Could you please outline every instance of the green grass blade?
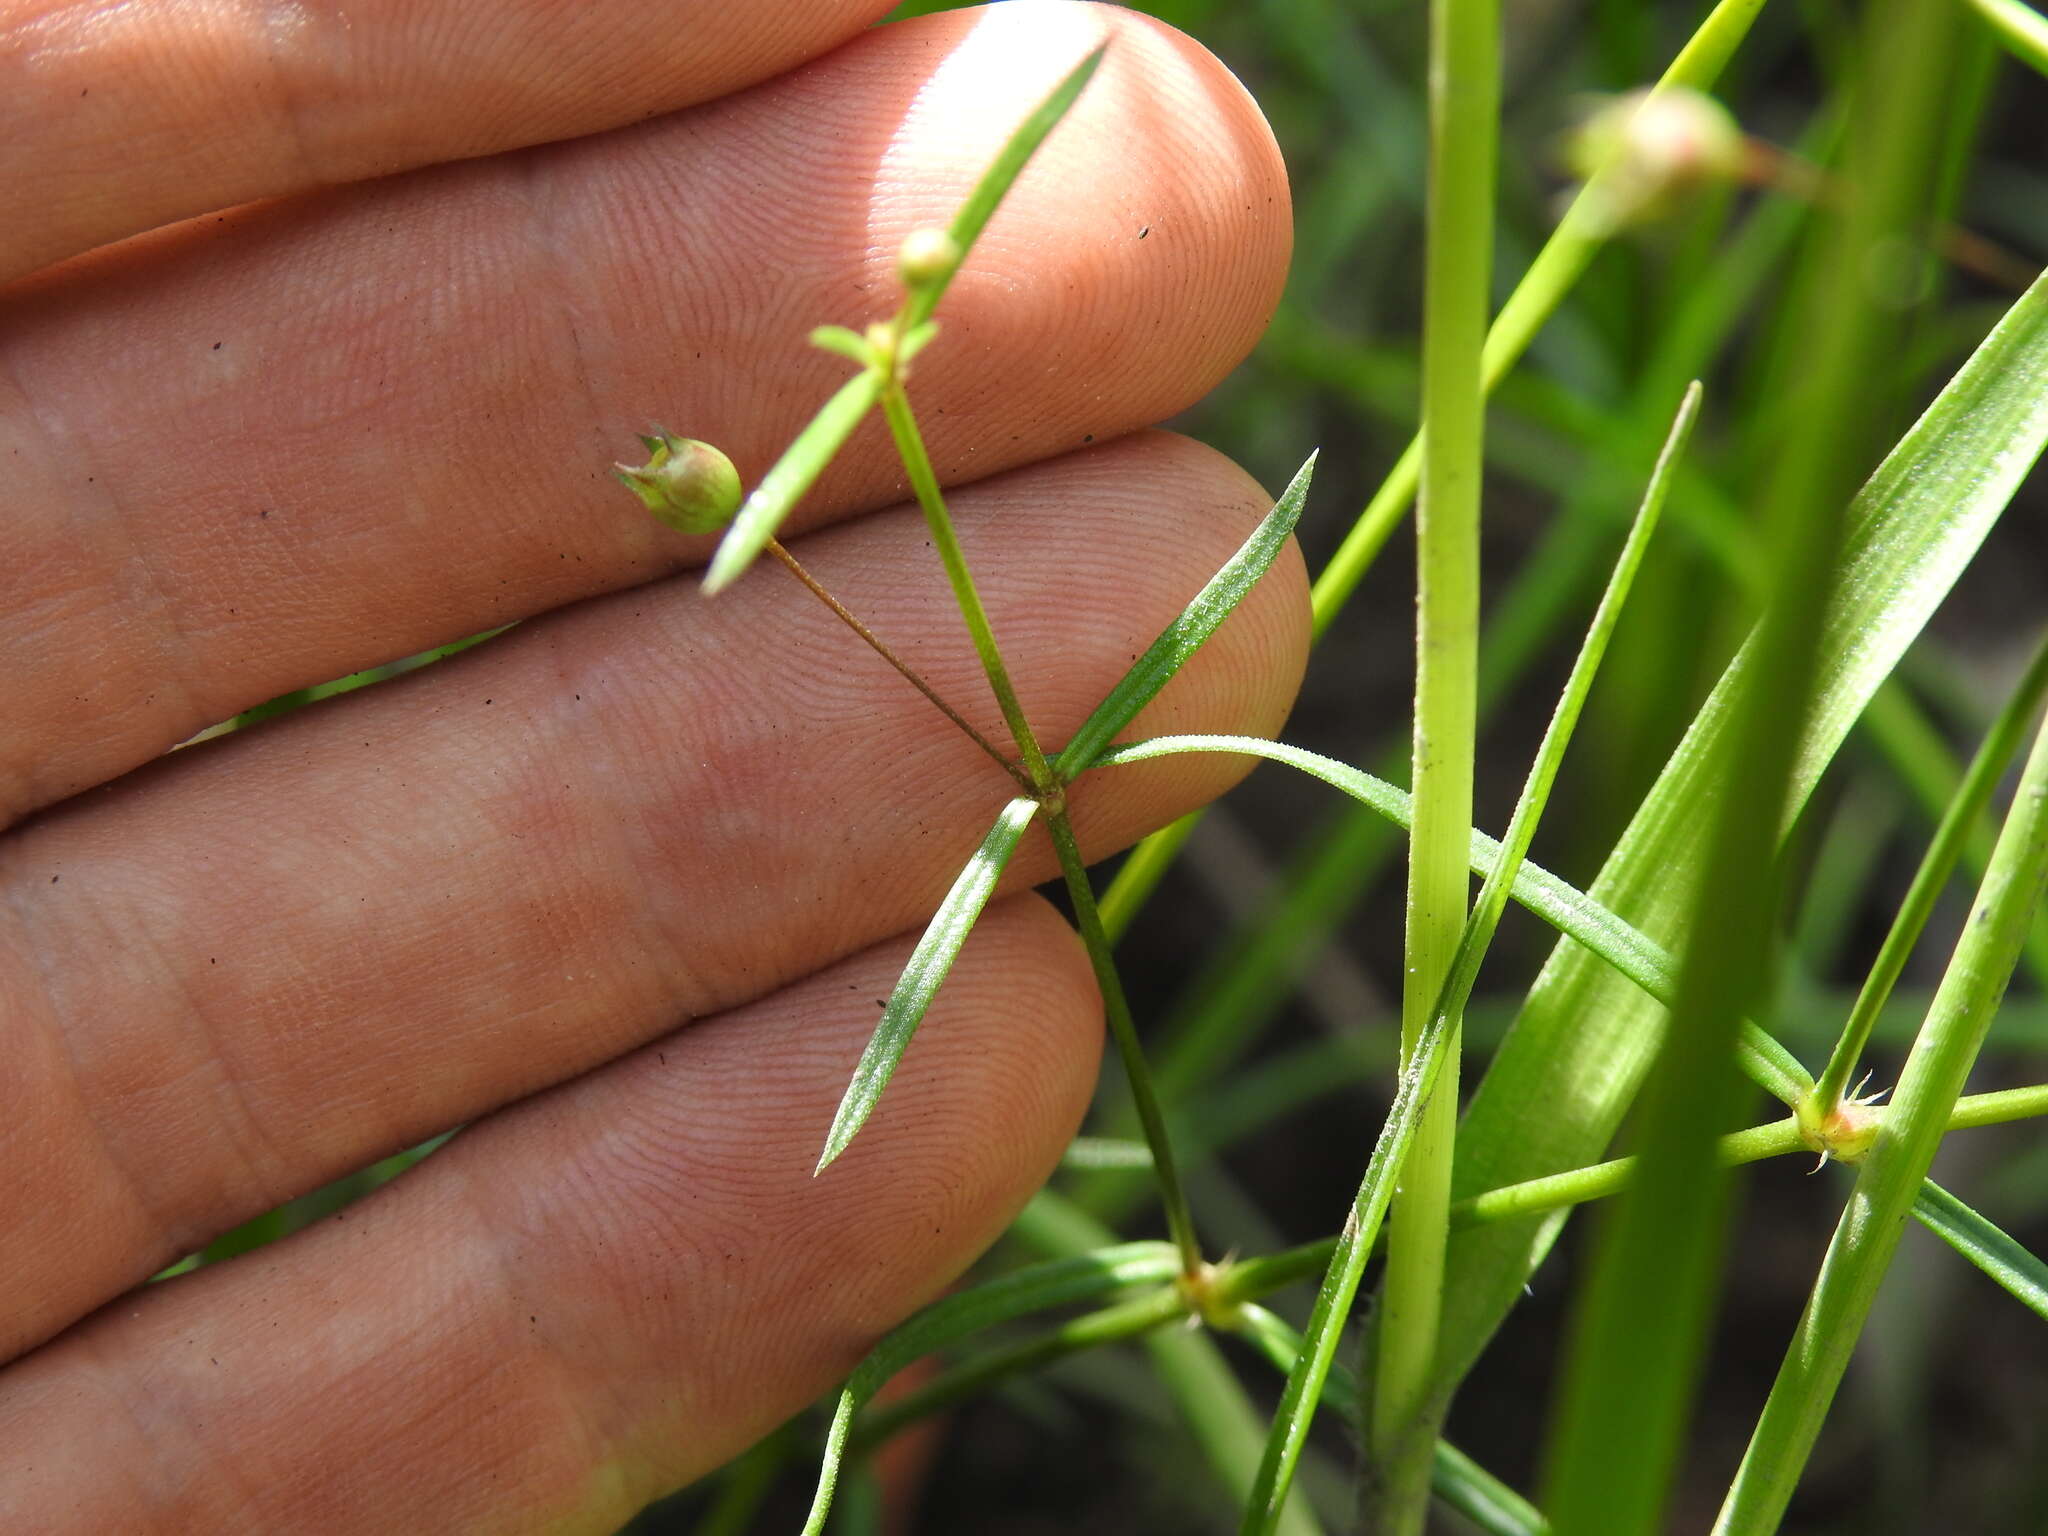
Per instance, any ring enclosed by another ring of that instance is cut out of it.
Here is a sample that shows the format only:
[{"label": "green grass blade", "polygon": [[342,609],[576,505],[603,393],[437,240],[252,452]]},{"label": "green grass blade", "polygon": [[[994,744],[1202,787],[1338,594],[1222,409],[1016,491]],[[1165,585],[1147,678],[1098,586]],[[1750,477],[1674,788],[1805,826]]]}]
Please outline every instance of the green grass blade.
[{"label": "green grass blade", "polygon": [[1266,1536],[1277,1529],[1293,1475],[1333,1364],[1336,1346],[1351,1310],[1365,1262],[1375,1244],[1403,1164],[1443,1066],[1442,1044],[1449,1032],[1444,1015],[1432,1019],[1409,1054],[1412,1065],[1402,1072],[1394,1101],[1377,1138],[1358,1191],[1313,1304],[1302,1351],[1287,1380],[1240,1530],[1244,1536]]},{"label": "green grass blade", "polygon": [[1947,1190],[1930,1180],[1924,1180],[1913,1208],[1914,1217],[2038,1315],[2048,1320],[2048,1264]]},{"label": "green grass blade", "polygon": [[1753,664],[1728,695],[1728,727],[1700,751],[1699,782],[1712,798],[1693,808],[1694,842],[1671,917],[1685,953],[1678,996],[1637,1111],[1642,1150],[1636,1184],[1600,1224],[1589,1279],[1580,1294],[1555,1411],[1544,1506],[1561,1529],[1647,1533],[1661,1529],[1693,1410],[1715,1300],[1733,1183],[1716,1161],[1716,1137],[1739,1115],[1746,1095],[1731,1065],[1740,1014],[1766,992],[1783,870],[1782,833],[1807,797],[1800,760],[1808,716],[1824,693],[1822,663],[1830,645],[1827,593],[1840,571],[1843,519],[1871,435],[1872,380],[1898,336],[1900,306],[1874,292],[1865,275],[1886,243],[1915,237],[1914,221],[1934,190],[1930,169],[1951,16],[1946,9],[1893,0],[1868,12],[1843,177],[1855,190],[1808,250],[1782,334],[1800,346],[1797,383],[1772,398],[1799,409],[1799,426],[1774,442],[1756,514],[1770,558],[1770,597],[1747,649]]},{"label": "green grass blade", "polygon": [[[1676,992],[1678,966],[1671,953],[1589,895],[1542,867],[1525,860],[1515,881],[1511,897],[1635,985],[1654,1003],[1667,1005]],[[1184,752],[1228,752],[1257,756],[1292,766],[1320,779],[1397,825],[1407,827],[1413,814],[1407,792],[1364,771],[1298,747],[1251,737],[1189,735],[1156,738],[1112,749],[1098,760],[1098,766],[1109,767]],[[1789,1052],[1755,1025],[1745,1025],[1739,1049],[1744,1069],[1759,1085],[1791,1107],[1812,1091],[1812,1078]],[[1491,875],[1501,859],[1501,843],[1476,829],[1471,834],[1470,869],[1483,876]]]},{"label": "green grass blade", "polygon": [[1208,639],[1272,564],[1301,516],[1316,461],[1311,453],[1268,514],[1176,620],[1169,624],[1097,707],[1058,756],[1053,768],[1062,781],[1070,781],[1092,765],[1112,740]]},{"label": "green grass blade", "polygon": [[1733,1182],[1717,1157],[1718,1136],[1740,1115],[1748,1093],[1734,1069],[1741,1017],[1766,994],[1783,863],[1778,856],[1781,832],[1795,798],[1801,726],[1811,706],[1826,615],[1822,595],[1837,562],[1842,505],[1813,459],[1827,444],[1819,428],[1787,454],[1788,473],[1809,494],[1764,521],[1775,547],[1771,594],[1751,643],[1756,663],[1731,703],[1730,728],[1707,750],[1700,774],[1716,796],[1693,813],[1702,826],[1698,866],[1682,913],[1683,963],[1666,1036],[1640,1100],[1641,1149],[1633,1185],[1600,1222],[1587,1278],[1578,1293],[1551,1422],[1542,1502],[1559,1530],[1645,1536],[1662,1529],[1693,1407],[1719,1280]]},{"label": "green grass blade", "polygon": [[739,577],[767,546],[798,501],[807,492],[881,394],[882,374],[869,368],[849,379],[825,404],[743,502],[713,556],[702,585],[710,595],[723,590]]},{"label": "green grass blade", "polygon": [[941,903],[895,986],[838,1108],[816,1170],[820,1172],[844,1151],[871,1113],[1039,806],[1036,800],[1021,796],[1008,803]]},{"label": "green grass blade", "polygon": [[[1438,1440],[1434,1452],[1430,1488],[1436,1497],[1461,1514],[1486,1536],[1547,1536],[1549,1526],[1533,1505],[1448,1442]],[[1294,1369],[1302,1348],[1301,1336],[1282,1319],[1256,1303],[1241,1304],[1238,1334],[1253,1344],[1284,1377]],[[1324,1396],[1330,1407],[1348,1422],[1356,1422],[1360,1410],[1358,1381],[1342,1364],[1332,1367]]]},{"label": "green grass blade", "polygon": [[[1417,503],[1415,696],[1410,779],[1416,812],[1408,849],[1401,998],[1401,1069],[1415,1072],[1454,957],[1471,933],[1466,845],[1472,820],[1480,614],[1479,539],[1486,411],[1481,362],[1491,289],[1501,68],[1499,0],[1429,0],[1429,157],[1425,220],[1421,398],[1423,451]],[[1372,1470],[1361,1520],[1391,1536],[1419,1536],[1426,1520],[1434,1427],[1428,1412],[1429,1377],[1436,1346],[1458,1100],[1462,1013],[1453,1010],[1440,1031],[1440,1089],[1425,1099],[1389,1212],[1386,1264],[1379,1295],[1365,1452]],[[1282,1468],[1281,1491],[1292,1478],[1292,1464]]]},{"label": "green grass blade", "polygon": [[911,1362],[969,1336],[1034,1313],[1091,1302],[1123,1290],[1170,1283],[1179,1271],[1179,1256],[1171,1244],[1138,1241],[1035,1265],[932,1303],[883,1338],[856,1369],[840,1395],[821,1464],[817,1489],[804,1530],[805,1536],[819,1536],[830,1511],[854,1416],[880,1387]]},{"label": "green grass blade", "polygon": [[1449,1443],[1440,1439],[1436,1444],[1432,1482],[1435,1495],[1488,1536],[1549,1536],[1551,1526],[1535,1506]]},{"label": "green grass blade", "polygon": [[[2048,282],[2039,282],[2011,309],[1867,483],[1851,508],[1839,578],[1830,594],[1819,671],[1819,689],[1801,742],[1790,811],[1804,801],[1860,711],[1969,561],[2048,439]],[[1468,1109],[1459,1144],[1458,1193],[1470,1193],[1594,1162],[1612,1136],[1662,1035],[1661,1009],[1631,992],[1574,945],[1555,951]],[[1712,744],[1727,730],[1731,704],[1756,660],[1745,646],[1705,705],[1589,893],[1652,938],[1675,930],[1693,894],[1705,766]],[[1446,1394],[1462,1378],[1554,1239],[1561,1221],[1550,1219],[1465,1235],[1453,1243],[1439,1386]]]},{"label": "green grass blade", "polygon": [[2048,75],[2048,18],[2019,0],[1967,0],[1990,27],[2000,44],[2015,58],[2042,74]]},{"label": "green grass blade", "polygon": [[1715,1529],[1736,1536],[1775,1530],[1790,1499],[1969,1073],[2014,969],[2048,870],[2048,722],[2038,734],[1987,872],[1921,1033],[1914,1044],[1880,1134],[1865,1159],[1795,1334]]}]

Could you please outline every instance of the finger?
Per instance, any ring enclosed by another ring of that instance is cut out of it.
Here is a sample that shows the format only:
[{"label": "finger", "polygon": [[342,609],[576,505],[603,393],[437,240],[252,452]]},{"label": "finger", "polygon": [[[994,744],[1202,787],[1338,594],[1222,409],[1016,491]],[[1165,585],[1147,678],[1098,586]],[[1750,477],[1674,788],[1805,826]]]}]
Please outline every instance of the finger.
[{"label": "finger", "polygon": [[[926,918],[1016,786],[782,572],[768,565],[714,601],[686,582],[595,601],[417,675],[196,750],[22,827],[0,863],[0,953],[18,984],[3,1008],[17,1104],[0,1121],[0,1165],[40,1172],[0,1187],[0,1218],[21,1283],[0,1354],[41,1337],[240,1219],[700,1016],[749,999]],[[1055,748],[1240,541],[1266,507],[1265,494],[1218,455],[1186,440],[1151,434],[993,479],[959,493],[960,526],[1028,713]],[[915,512],[902,509],[803,541],[813,569],[988,733],[1003,732]],[[1144,729],[1274,730],[1292,698],[1306,649],[1305,577],[1291,552],[1150,710]],[[1086,844],[1100,855],[1210,798],[1239,774],[1236,759],[1184,757],[1094,776],[1075,786],[1072,809]],[[1016,857],[1013,885],[1053,875],[1051,849],[1035,831]]]},{"label": "finger", "polygon": [[823,1177],[809,1174],[826,1126],[908,942],[864,953],[771,999],[694,1027],[469,1130],[402,1180],[323,1225],[248,1258],[140,1292],[0,1376],[1,1528],[22,1531],[612,1531],[644,1502],[715,1467],[837,1383],[879,1334],[940,1289],[991,1241],[1050,1169],[1084,1109],[1100,1050],[1100,1009],[1079,947],[1051,909],[1030,897],[987,912],[864,1133]]},{"label": "finger", "polygon": [[[941,474],[963,481],[1162,419],[1203,393],[1251,346],[1277,298],[1288,246],[1284,181],[1268,132],[1240,88],[1197,46],[1138,16],[1080,6],[1002,7],[876,30],[799,74],[647,128],[260,210],[92,261],[0,301],[1,377],[24,394],[0,460],[19,470],[6,607],[16,620],[0,657],[21,686],[0,721],[0,818],[108,779],[252,703],[655,575],[705,547],[661,531],[604,471],[650,418],[726,446],[749,480],[758,476],[847,371],[804,341],[813,323],[878,319],[896,304],[891,252],[910,226],[947,219],[987,159],[1038,98],[1110,28],[1114,55],[1019,185],[941,310],[942,338],[920,357],[913,386]],[[901,497],[901,472],[880,424],[869,424],[801,510],[811,523]]]},{"label": "finger", "polygon": [[566,7],[519,0],[482,9],[449,0],[367,7],[327,4],[186,6],[10,3],[0,11],[0,56],[8,66],[0,122],[0,280],[162,223],[244,202],[597,131],[722,95],[790,68],[840,43],[888,9],[886,0],[826,0],[750,5],[604,3]]}]

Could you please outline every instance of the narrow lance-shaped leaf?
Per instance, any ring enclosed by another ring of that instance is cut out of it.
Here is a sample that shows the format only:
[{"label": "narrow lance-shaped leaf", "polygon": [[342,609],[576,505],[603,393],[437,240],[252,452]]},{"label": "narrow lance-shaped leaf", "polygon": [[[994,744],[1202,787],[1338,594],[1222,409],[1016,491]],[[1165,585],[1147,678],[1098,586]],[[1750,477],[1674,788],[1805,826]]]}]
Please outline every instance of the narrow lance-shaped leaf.
[{"label": "narrow lance-shaped leaf", "polygon": [[[744,501],[713,558],[703,583],[707,593],[717,593],[731,584],[750,566],[878,398],[887,379],[883,369],[870,364],[840,388]],[[956,214],[950,229],[958,253],[947,271],[916,286],[897,318],[899,352],[916,350],[930,339],[924,325],[959,265],[1034,152],[1069,109],[1101,61],[1104,48],[1098,47],[1068,74],[1012,135]],[[865,343],[857,334],[835,325],[813,335],[814,343],[861,362]]]},{"label": "narrow lance-shaped leaf", "polygon": [[2043,1319],[2048,1319],[2048,1265],[2015,1239],[1933,1180],[1924,1180],[1912,1211],[1919,1221]]},{"label": "narrow lance-shaped leaf", "polygon": [[1035,799],[1020,796],[1008,803],[941,903],[903,971],[841,1101],[817,1167],[820,1172],[841,1154],[867,1120],[1039,806]]},{"label": "narrow lance-shaped leaf", "polygon": [[1093,765],[1106,747],[1216,630],[1271,565],[1301,516],[1318,455],[1311,453],[1261,523],[1187,607],[1152,643],[1078,730],[1053,765],[1062,780],[1069,781]]},{"label": "narrow lance-shaped leaf", "polygon": [[920,284],[906,309],[904,330],[908,331],[928,319],[964,259],[971,250],[1004,197],[1043,142],[1066,115],[1099,66],[1107,47],[1106,42],[1087,55],[1013,132],[957,212],[947,231],[958,253],[950,268]]},{"label": "narrow lance-shaped leaf", "polygon": [[[1548,1536],[1549,1526],[1534,1506],[1447,1441],[1438,1440],[1435,1449],[1431,1488],[1436,1497],[1466,1517],[1484,1536]],[[1286,1322],[1262,1306],[1243,1303],[1238,1331],[1284,1374],[1290,1372],[1302,1349],[1301,1337]],[[1355,1420],[1360,1409],[1357,1379],[1340,1364],[1332,1369],[1325,1397],[1345,1420]]]},{"label": "narrow lance-shaped leaf", "polygon": [[1687,392],[1649,480],[1642,503],[1534,759],[1504,839],[1445,972],[1426,1025],[1406,1059],[1395,1107],[1376,1147],[1319,1291],[1301,1349],[1288,1378],[1244,1525],[1246,1533],[1265,1533],[1287,1494],[1379,1227],[1429,1096],[1461,1021],[1481,964],[1518,877],[1587,696],[1665,503],[1672,474],[1697,417],[1701,390],[1696,382]]},{"label": "narrow lance-shaped leaf", "polygon": [[[1676,986],[1677,962],[1671,953],[1589,895],[1541,866],[1525,860],[1515,881],[1511,898],[1613,968],[1658,1003],[1668,1002]],[[1111,749],[1098,759],[1097,767],[1108,767],[1187,752],[1227,752],[1256,756],[1291,766],[1317,777],[1405,829],[1413,817],[1408,792],[1358,768],[1294,746],[1251,737],[1188,735],[1155,738]],[[1740,1048],[1744,1068],[1757,1083],[1790,1107],[1813,1089],[1811,1077],[1785,1047],[1752,1024],[1745,1027]],[[1471,835],[1470,867],[1481,876],[1489,876],[1500,862],[1501,843],[1476,828]]]},{"label": "narrow lance-shaped leaf", "polygon": [[852,377],[830,398],[741,505],[711,561],[702,585],[712,595],[731,585],[766,547],[796,504],[810,488],[878,398],[883,381],[880,373],[870,368]]}]

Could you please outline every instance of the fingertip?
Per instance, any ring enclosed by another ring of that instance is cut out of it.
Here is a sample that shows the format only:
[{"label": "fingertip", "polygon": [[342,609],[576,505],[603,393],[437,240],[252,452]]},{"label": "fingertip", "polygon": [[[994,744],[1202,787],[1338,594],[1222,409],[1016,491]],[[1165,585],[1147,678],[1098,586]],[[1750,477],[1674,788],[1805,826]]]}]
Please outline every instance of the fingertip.
[{"label": "fingertip", "polygon": [[[1221,60],[1188,35],[1141,13],[1082,0],[1047,0],[940,13],[869,34],[875,79],[915,70],[895,95],[902,99],[868,212],[869,249],[883,261],[932,203],[947,206],[966,194],[1006,138],[1075,62],[1108,39],[1102,66],[1008,194],[948,293],[941,319],[957,345],[935,348],[923,362],[926,381],[943,380],[956,399],[932,432],[942,474],[971,473],[980,446],[952,429],[999,404],[977,402],[978,362],[960,338],[1038,354],[1048,360],[1039,415],[1086,421],[1105,393],[1147,398],[1155,421],[1183,409],[1213,388],[1257,343],[1280,300],[1292,252],[1291,202],[1284,160],[1264,114]],[[1063,303],[1020,307],[1015,298],[1041,284],[1049,261],[1057,261],[1065,287]],[[906,47],[898,29],[914,29],[924,48]]]}]

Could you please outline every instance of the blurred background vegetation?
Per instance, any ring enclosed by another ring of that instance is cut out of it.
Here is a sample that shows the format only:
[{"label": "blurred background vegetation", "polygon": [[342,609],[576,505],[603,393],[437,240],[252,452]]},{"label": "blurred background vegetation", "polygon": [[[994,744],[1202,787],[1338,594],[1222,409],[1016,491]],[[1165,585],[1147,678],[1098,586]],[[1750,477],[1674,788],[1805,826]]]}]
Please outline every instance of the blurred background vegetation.
[{"label": "blurred background vegetation", "polygon": [[[1840,121],[1856,7],[1831,0],[1782,0],[1767,6],[1716,93],[1756,143],[1752,184],[1706,187],[1611,243],[1497,394],[1489,419],[1479,823],[1499,830],[1685,381],[1708,384],[1704,421],[1539,837],[1536,856],[1570,880],[1589,881],[1755,613],[1746,488],[1796,418],[1802,339],[1785,323],[1791,272],[1815,199],[1798,166],[1826,154]],[[1207,820],[1120,950],[1184,1142],[1222,1146],[1191,1174],[1198,1214],[1213,1246],[1257,1253],[1329,1233],[1344,1208],[1389,1099],[1399,1007],[1401,847],[1384,827],[1268,767]],[[1271,120],[1291,170],[1297,229],[1293,279],[1270,334],[1247,366],[1176,426],[1226,451],[1275,488],[1313,445],[1324,450],[1301,542],[1319,570],[1407,442],[1416,422],[1425,132],[1426,7],[1375,0],[1169,0],[1140,7],[1199,38],[1239,75]],[[1770,1028],[1813,1065],[1823,1059],[1952,781],[2039,637],[2048,589],[2048,485],[2038,473],[1825,781],[1798,834],[1802,867]],[[1910,1233],[1786,1528],[1812,1532],[2028,1532],[2048,1529],[2048,1355],[2035,1318],[1917,1229]],[[962,1411],[946,1429],[920,1532],[1234,1531],[1235,1515],[1140,1349],[1090,1353]],[[1867,473],[2048,256],[2048,81],[2001,54],[1988,28],[1970,25],[1954,69],[1941,156],[1940,254],[1903,253],[1898,280],[1903,340],[1845,457]],[[1599,98],[1649,84],[1708,9],[1675,0],[1508,0],[1495,306],[1525,271],[1571,188],[1562,144]],[[1763,1399],[1841,1205],[1839,1174],[1786,1159],[1747,1173],[1710,1374],[1672,1529],[1706,1529]],[[1318,652],[1286,738],[1403,780],[1413,683],[1413,559],[1404,524]],[[1582,1223],[1576,1224],[1459,1397],[1447,1430],[1452,1441],[1520,1489],[1532,1486]],[[2048,1146],[2025,1124],[1954,1139],[1936,1170],[2038,1253],[2048,1246]],[[2048,1043],[2048,949],[2040,925],[1972,1088],[2040,1081]],[[1521,912],[1508,918],[1468,1026],[1468,1049],[1482,1054],[1550,947],[1552,935]],[[1890,1011],[1878,1082],[1896,1067],[1964,909],[1955,894]],[[1320,1490],[1342,1529],[1353,1446],[1326,1426]],[[1067,1175],[1067,1190],[1120,1212],[1101,1175]],[[1263,1405],[1278,1381],[1244,1356],[1244,1378]],[[1122,1234],[1157,1234],[1143,1206]]]}]

